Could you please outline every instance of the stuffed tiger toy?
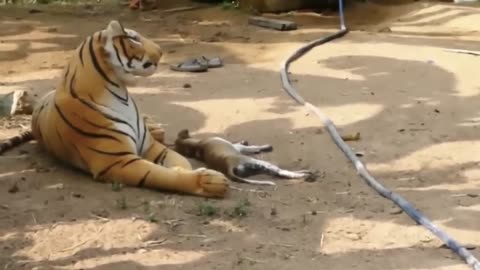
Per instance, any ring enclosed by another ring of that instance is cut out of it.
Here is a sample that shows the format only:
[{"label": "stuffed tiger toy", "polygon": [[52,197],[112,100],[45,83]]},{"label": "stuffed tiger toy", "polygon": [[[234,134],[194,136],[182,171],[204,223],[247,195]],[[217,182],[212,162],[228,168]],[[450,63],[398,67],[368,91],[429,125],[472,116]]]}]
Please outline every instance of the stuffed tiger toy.
[{"label": "stuffed tiger toy", "polygon": [[161,48],[151,40],[131,29],[126,29],[117,21],[111,21],[105,29],[96,32],[89,36],[79,45],[71,59],[66,66],[56,90],[49,92],[38,101],[32,115],[31,130],[10,139],[0,145],[0,153],[29,140],[34,139],[57,159],[91,174],[95,180],[120,183],[130,186],[145,187],[160,190],[177,192],[207,197],[224,197],[228,189],[227,180],[224,174],[204,168],[194,170],[187,159],[158,141],[152,135],[149,128],[139,113],[136,103],[127,90],[127,86],[132,84],[135,77],[147,77],[153,74],[162,55]]}]

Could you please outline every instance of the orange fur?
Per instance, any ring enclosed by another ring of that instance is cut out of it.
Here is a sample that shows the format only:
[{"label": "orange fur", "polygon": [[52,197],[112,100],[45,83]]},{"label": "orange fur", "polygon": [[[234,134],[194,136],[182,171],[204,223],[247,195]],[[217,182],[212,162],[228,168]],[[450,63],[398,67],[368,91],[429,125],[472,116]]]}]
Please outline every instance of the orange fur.
[{"label": "orange fur", "polygon": [[119,182],[131,186],[144,186],[150,188],[180,192],[209,197],[224,197],[228,189],[225,176],[221,173],[203,168],[193,170],[188,160],[173,150],[169,149],[156,138],[163,138],[163,130],[156,129],[162,135],[151,136],[155,129],[147,125],[139,113],[135,102],[126,87],[134,77],[146,77],[153,74],[162,55],[160,48],[152,41],[131,30],[125,29],[118,21],[111,21],[108,27],[89,36],[77,49],[67,65],[56,90],[46,94],[37,105],[33,113],[32,126],[33,137],[51,154],[66,163],[90,173],[94,179]]}]

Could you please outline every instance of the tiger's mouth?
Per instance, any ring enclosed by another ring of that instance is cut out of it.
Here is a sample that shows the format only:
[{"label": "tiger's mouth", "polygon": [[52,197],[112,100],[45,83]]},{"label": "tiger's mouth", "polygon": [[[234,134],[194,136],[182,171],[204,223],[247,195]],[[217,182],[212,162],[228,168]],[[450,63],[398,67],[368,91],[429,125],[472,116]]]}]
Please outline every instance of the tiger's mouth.
[{"label": "tiger's mouth", "polygon": [[153,65],[156,66],[156,64],[149,61],[148,61],[144,63],[143,66],[144,69],[147,69]]},{"label": "tiger's mouth", "polygon": [[149,60],[148,60],[143,63],[143,64],[139,65],[142,67],[132,70],[131,73],[137,76],[143,76],[141,77],[149,76],[155,73],[157,69],[158,65],[158,64],[153,62]]}]

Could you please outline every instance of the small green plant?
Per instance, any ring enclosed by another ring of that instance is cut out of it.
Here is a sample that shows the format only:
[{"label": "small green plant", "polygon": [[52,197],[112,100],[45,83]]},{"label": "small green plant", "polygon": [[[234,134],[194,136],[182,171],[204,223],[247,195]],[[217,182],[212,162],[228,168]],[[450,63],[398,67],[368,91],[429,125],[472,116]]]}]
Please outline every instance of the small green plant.
[{"label": "small green plant", "polygon": [[227,212],[227,215],[232,218],[239,218],[246,217],[248,214],[249,206],[251,205],[247,198],[242,200],[243,201],[238,202],[232,210],[233,211]]},{"label": "small green plant", "polygon": [[213,216],[217,214],[218,212],[218,208],[207,202],[203,202],[199,204],[197,210],[197,215],[200,216]]},{"label": "small green plant", "polygon": [[150,201],[146,200],[142,200],[142,203],[144,212],[148,214],[149,212],[150,214],[151,208]]},{"label": "small green plant", "polygon": [[116,200],[116,204],[117,208],[118,208],[122,210],[124,210],[128,208],[127,202],[125,197],[123,196],[121,197],[120,198]]},{"label": "small green plant", "polygon": [[112,190],[113,191],[118,192],[122,190],[123,188],[123,184],[118,182],[112,182],[111,186]]},{"label": "small green plant", "polygon": [[158,221],[158,220],[155,215],[156,214],[152,212],[148,214],[147,220],[152,223],[157,223]]},{"label": "small green plant", "polygon": [[221,7],[224,9],[237,9],[239,6],[239,1],[237,0],[225,0],[221,3]]},{"label": "small green plant", "polygon": [[146,220],[153,223],[157,223],[158,221],[155,211],[152,211],[151,204],[151,202],[147,200],[143,199],[141,203],[143,207],[143,210],[146,216]]}]

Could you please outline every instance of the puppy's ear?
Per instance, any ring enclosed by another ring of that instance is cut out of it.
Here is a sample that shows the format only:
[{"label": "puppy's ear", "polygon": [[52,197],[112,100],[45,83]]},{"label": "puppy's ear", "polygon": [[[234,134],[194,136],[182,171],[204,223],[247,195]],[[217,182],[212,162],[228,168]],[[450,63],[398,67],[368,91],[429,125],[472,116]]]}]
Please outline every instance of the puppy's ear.
[{"label": "puppy's ear", "polygon": [[184,129],[180,131],[177,136],[178,139],[185,139],[190,138],[189,131],[188,129]]}]

